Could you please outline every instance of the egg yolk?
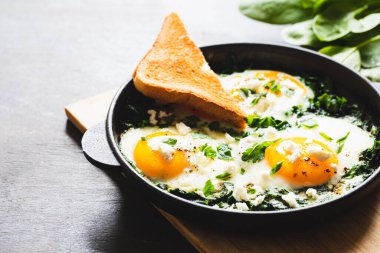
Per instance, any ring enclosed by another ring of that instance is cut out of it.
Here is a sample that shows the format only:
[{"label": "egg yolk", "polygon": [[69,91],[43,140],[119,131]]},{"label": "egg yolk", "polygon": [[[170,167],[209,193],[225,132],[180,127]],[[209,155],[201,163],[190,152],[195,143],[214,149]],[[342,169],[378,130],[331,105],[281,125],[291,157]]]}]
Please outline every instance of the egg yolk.
[{"label": "egg yolk", "polygon": [[[302,89],[305,94],[307,91],[307,90],[304,84],[302,83],[294,77],[285,73],[276,71],[259,71],[257,75],[258,78],[265,78],[269,80],[270,81],[277,81],[281,83],[283,81],[288,80],[295,84],[300,88]],[[263,92],[267,90],[267,89],[264,84],[264,86],[260,87],[258,91],[259,92]],[[276,95],[281,95],[281,91],[279,91],[274,93],[278,94]]]},{"label": "egg yolk", "polygon": [[[281,140],[276,142],[267,148],[265,152],[265,158],[266,160],[272,168],[282,162],[280,169],[272,176],[280,176],[293,186],[296,187],[308,187],[321,185],[329,181],[336,172],[336,165],[338,161],[335,153],[324,144],[321,142],[301,137],[294,137]],[[315,154],[308,152],[308,146],[310,145],[319,148],[324,154],[329,154],[322,159]],[[285,141],[290,141],[294,148],[294,150],[283,148]],[[294,152],[298,153],[294,156]]]},{"label": "egg yolk", "polygon": [[186,157],[186,153],[182,151],[175,150],[170,159],[166,159],[159,151],[153,149],[149,146],[148,141],[153,138],[161,136],[174,136],[174,133],[166,132],[157,132],[149,135],[145,137],[145,140],[139,140],[135,148],[134,153],[134,159],[138,168],[147,176],[151,178],[158,179],[169,179],[174,177],[182,173],[184,169],[188,166],[188,162]]}]

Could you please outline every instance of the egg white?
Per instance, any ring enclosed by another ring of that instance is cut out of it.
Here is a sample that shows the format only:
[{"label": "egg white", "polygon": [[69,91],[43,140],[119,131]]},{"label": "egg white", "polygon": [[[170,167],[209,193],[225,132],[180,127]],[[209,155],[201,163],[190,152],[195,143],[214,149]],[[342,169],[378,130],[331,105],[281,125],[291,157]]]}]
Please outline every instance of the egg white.
[{"label": "egg white", "polygon": [[[155,182],[162,182],[167,184],[171,188],[177,188],[188,192],[195,191],[203,196],[202,189],[209,178],[215,184],[222,181],[215,176],[228,172],[232,175],[230,182],[237,186],[244,186],[250,184],[254,185],[264,190],[274,188],[279,188],[292,189],[293,186],[280,177],[270,176],[271,167],[268,165],[268,161],[264,159],[257,163],[245,162],[241,160],[242,153],[247,149],[258,143],[269,140],[283,139],[294,137],[303,137],[319,141],[323,143],[335,152],[338,148],[337,140],[350,132],[340,153],[336,154],[338,159],[337,172],[333,179],[336,184],[344,173],[344,168],[350,168],[359,162],[359,156],[362,151],[373,146],[374,139],[371,135],[353,124],[351,118],[335,118],[324,116],[313,116],[312,120],[316,122],[318,126],[312,129],[301,126],[293,127],[280,131],[271,127],[262,129],[240,140],[229,143],[229,147],[231,147],[233,160],[229,161],[223,160],[217,158],[213,159],[207,157],[199,150],[199,147],[206,143],[215,149],[220,144],[231,142],[230,138],[224,134],[213,132],[212,138],[194,138],[193,131],[185,135],[176,135],[172,137],[178,139],[175,147],[183,150],[187,150],[189,165],[182,174],[174,178],[165,180],[159,179]],[[130,129],[121,136],[120,147],[123,154],[131,160],[134,160],[133,154],[134,148],[139,140],[143,137],[155,132],[171,132],[178,134],[176,128],[172,127],[161,129],[154,127],[146,127],[148,128]],[[334,140],[328,141],[319,134],[322,132],[330,136]],[[299,118],[299,121],[310,120],[310,116]],[[245,170],[245,174],[240,174],[242,168]],[[194,147],[198,148],[194,153]]]}]

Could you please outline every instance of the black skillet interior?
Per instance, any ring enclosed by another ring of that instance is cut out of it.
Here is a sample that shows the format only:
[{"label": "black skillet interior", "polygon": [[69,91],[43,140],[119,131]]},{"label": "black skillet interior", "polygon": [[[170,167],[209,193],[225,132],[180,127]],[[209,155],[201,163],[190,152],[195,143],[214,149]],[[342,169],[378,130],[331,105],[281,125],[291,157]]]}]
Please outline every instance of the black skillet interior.
[{"label": "black skillet interior", "polygon": [[[152,185],[132,168],[123,157],[117,147],[120,134],[126,129],[125,122],[132,120],[134,112],[130,105],[149,108],[150,104],[154,102],[152,99],[145,97],[137,91],[131,81],[120,89],[111,105],[107,121],[107,132],[109,143],[115,156],[118,160],[139,194],[143,192],[148,199],[158,206],[177,216],[188,218],[210,223],[215,223],[221,226],[245,227],[253,225],[267,225],[282,223],[299,223],[305,219],[317,220],[335,213],[355,202],[376,186],[379,181],[379,169],[360,187],[343,197],[320,205],[301,209],[269,212],[244,212],[220,210],[197,204],[170,194]],[[380,111],[380,97],[378,92],[372,87],[370,83],[359,75],[344,66],[311,51],[285,46],[265,44],[227,44],[201,48],[211,68],[217,73],[230,73],[247,69],[271,69],[296,74],[309,74],[329,79],[339,93],[348,97],[366,108],[366,110],[377,116]]]}]

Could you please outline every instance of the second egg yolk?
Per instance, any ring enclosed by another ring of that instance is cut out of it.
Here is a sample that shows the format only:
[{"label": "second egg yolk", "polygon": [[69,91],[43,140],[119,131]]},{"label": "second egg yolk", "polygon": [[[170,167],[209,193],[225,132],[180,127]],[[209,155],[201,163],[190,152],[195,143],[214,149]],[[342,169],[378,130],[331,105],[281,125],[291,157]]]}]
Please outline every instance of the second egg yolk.
[{"label": "second egg yolk", "polygon": [[[281,140],[276,142],[267,148],[265,152],[265,158],[270,166],[273,167],[277,164],[282,162],[280,169],[273,176],[280,176],[293,186],[296,187],[308,187],[321,185],[329,181],[336,172],[336,165],[338,161],[335,153],[324,144],[316,140],[308,140],[307,138],[299,137],[294,137]],[[307,150],[308,145],[314,145],[323,151],[330,155],[321,161],[319,157],[314,154],[309,154]],[[291,142],[297,150],[289,151],[285,151],[281,150],[281,146],[286,141]],[[298,151],[296,158],[290,159],[291,155]]]}]

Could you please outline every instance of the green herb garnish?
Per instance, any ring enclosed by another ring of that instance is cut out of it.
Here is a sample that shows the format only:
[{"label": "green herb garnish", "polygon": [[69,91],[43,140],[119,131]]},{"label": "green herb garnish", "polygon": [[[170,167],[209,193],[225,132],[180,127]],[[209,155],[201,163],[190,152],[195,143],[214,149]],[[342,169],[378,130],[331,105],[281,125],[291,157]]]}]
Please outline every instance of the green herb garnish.
[{"label": "green herb garnish", "polygon": [[142,142],[143,141],[146,141],[147,140],[146,137],[141,137]]},{"label": "green herb garnish", "polygon": [[215,158],[217,156],[217,152],[210,146],[207,143],[203,145],[200,148],[200,149],[204,154],[207,157],[211,158]]},{"label": "green herb garnish", "polygon": [[341,138],[336,141],[338,145],[337,153],[340,153],[342,150],[344,146],[344,144],[346,140],[350,133],[351,132],[347,132],[347,134]]},{"label": "green herb garnish", "polygon": [[272,175],[278,172],[281,168],[284,161],[281,161],[277,163],[272,167],[270,175]]},{"label": "green herb garnish", "polygon": [[226,172],[221,174],[220,174],[215,177],[222,180],[227,180],[231,178],[232,175],[230,173]]},{"label": "green herb garnish", "polygon": [[177,139],[173,138],[169,138],[166,140],[162,142],[165,143],[169,145],[173,146],[177,143]]},{"label": "green herb garnish", "polygon": [[254,163],[260,161],[264,158],[265,151],[267,147],[268,147],[272,144],[278,140],[273,140],[275,141],[266,141],[259,144],[256,144],[244,151],[242,157],[241,156],[242,161],[250,161]]},{"label": "green herb garnish", "polygon": [[240,88],[240,91],[245,95],[243,96],[248,97],[250,95],[251,91],[247,88]]},{"label": "green herb garnish", "polygon": [[264,117],[262,118],[256,115],[251,115],[247,117],[247,122],[250,127],[257,128],[264,128],[273,127],[277,129],[278,130],[282,130],[290,126],[290,125],[287,121],[283,121],[276,119],[272,117]]},{"label": "green herb garnish", "polygon": [[203,188],[203,194],[207,197],[215,192],[215,188],[210,179],[207,181],[206,182]]},{"label": "green herb garnish", "polygon": [[266,93],[260,93],[251,101],[251,105],[254,106],[260,101],[262,97],[266,97]]},{"label": "green herb garnish", "polygon": [[331,141],[333,140],[333,138],[322,132],[318,133],[326,140]]},{"label": "green herb garnish", "polygon": [[302,123],[302,127],[303,126],[310,129],[315,128],[319,125],[314,121],[313,120],[309,120],[307,121]]},{"label": "green herb garnish", "polygon": [[221,144],[217,147],[218,157],[219,159],[226,160],[232,160],[233,158],[232,159],[231,148],[226,144]]},{"label": "green herb garnish", "polygon": [[246,170],[243,168],[240,169],[240,174],[243,175],[245,174]]},{"label": "green herb garnish", "polygon": [[273,82],[275,83],[271,86],[271,90],[273,93],[277,93],[281,91],[280,83],[278,82]]}]

